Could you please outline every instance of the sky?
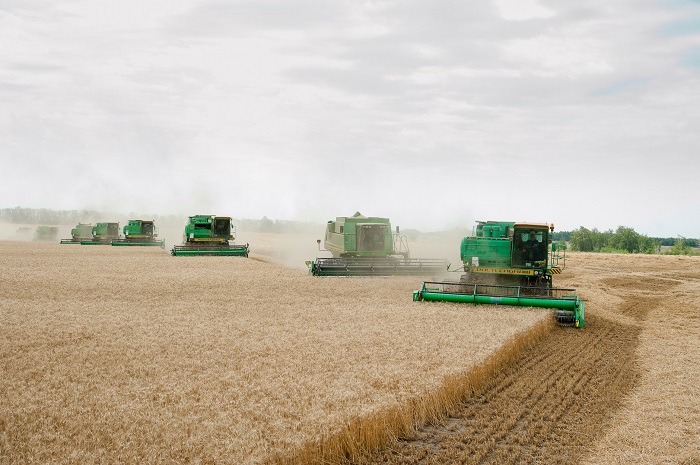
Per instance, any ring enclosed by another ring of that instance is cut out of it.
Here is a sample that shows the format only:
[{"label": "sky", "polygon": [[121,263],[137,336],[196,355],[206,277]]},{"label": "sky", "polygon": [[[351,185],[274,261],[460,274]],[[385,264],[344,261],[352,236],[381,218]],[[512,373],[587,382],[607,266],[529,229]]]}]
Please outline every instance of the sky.
[{"label": "sky", "polygon": [[700,237],[697,181],[700,163],[700,0],[591,0],[584,2],[545,0],[433,0],[429,1],[287,0],[119,0],[0,0],[0,208],[17,207],[232,216],[320,222],[355,213],[391,218],[393,224],[427,231],[472,226],[476,220],[553,222],[557,230],[628,227],[652,237]]}]

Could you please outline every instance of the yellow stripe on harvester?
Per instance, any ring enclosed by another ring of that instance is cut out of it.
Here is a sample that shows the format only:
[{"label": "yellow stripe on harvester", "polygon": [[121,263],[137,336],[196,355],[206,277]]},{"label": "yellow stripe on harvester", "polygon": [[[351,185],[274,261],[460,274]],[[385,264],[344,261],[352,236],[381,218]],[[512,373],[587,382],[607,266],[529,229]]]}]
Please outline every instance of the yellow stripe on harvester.
[{"label": "yellow stripe on harvester", "polygon": [[550,270],[552,274],[561,274],[562,270],[559,268],[551,268],[551,270]]},{"label": "yellow stripe on harvester", "polygon": [[479,273],[496,273],[505,274],[528,275],[534,275],[534,270],[524,269],[500,268],[494,268],[476,267],[471,269],[471,271]]}]

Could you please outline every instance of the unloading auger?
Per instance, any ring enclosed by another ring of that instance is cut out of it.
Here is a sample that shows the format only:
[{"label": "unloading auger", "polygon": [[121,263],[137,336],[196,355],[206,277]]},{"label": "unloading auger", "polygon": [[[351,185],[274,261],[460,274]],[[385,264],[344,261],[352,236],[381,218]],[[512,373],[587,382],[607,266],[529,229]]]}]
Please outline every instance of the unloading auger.
[{"label": "unloading auger", "polygon": [[551,224],[479,221],[472,236],[463,238],[460,248],[460,255],[465,273],[459,281],[425,281],[420,290],[414,291],[413,296],[414,301],[440,301],[479,304],[510,305],[549,308],[555,309],[555,317],[558,325],[584,327],[584,303],[576,294],[576,289],[556,288],[552,286],[552,276],[561,273],[565,266],[565,244],[552,243],[551,236],[555,226]]}]

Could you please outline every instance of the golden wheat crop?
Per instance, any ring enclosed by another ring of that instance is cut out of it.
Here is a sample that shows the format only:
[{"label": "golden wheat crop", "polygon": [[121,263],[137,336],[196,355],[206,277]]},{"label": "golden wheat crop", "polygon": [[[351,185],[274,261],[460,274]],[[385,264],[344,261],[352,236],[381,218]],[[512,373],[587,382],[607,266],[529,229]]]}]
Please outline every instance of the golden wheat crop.
[{"label": "golden wheat crop", "polygon": [[305,272],[252,258],[212,257],[172,257],[161,249],[0,242],[0,356],[2,372],[0,379],[0,459],[6,463],[224,463],[301,462],[335,457],[377,445],[385,438],[414,424],[440,415],[445,405],[456,402],[478,379],[469,374],[479,365],[487,377],[491,357],[506,345],[512,352],[527,341],[517,337],[551,319],[547,310],[478,307],[413,303],[410,292],[421,284],[420,278],[325,279],[309,277]]}]

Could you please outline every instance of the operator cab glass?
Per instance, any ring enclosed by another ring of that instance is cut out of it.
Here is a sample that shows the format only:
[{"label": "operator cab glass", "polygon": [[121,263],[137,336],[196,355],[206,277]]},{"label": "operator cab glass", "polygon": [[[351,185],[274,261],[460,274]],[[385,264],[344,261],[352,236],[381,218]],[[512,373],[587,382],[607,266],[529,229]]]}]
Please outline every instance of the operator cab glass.
[{"label": "operator cab glass", "polygon": [[153,222],[148,221],[144,221],[143,223],[142,221],[142,229],[141,234],[152,236],[154,233],[154,226]]},{"label": "operator cab glass", "polygon": [[541,267],[546,265],[548,245],[548,230],[544,229],[522,228],[515,228],[513,235],[513,243],[512,262],[513,266],[528,267]]},{"label": "operator cab glass", "polygon": [[385,243],[388,229],[388,225],[384,224],[368,224],[364,225],[358,225],[357,230],[357,239],[358,251],[377,252],[383,252],[385,249]]},{"label": "operator cab glass", "polygon": [[231,229],[230,222],[231,222],[230,218],[214,218],[213,228],[214,236],[217,237],[224,237],[229,238]]}]

